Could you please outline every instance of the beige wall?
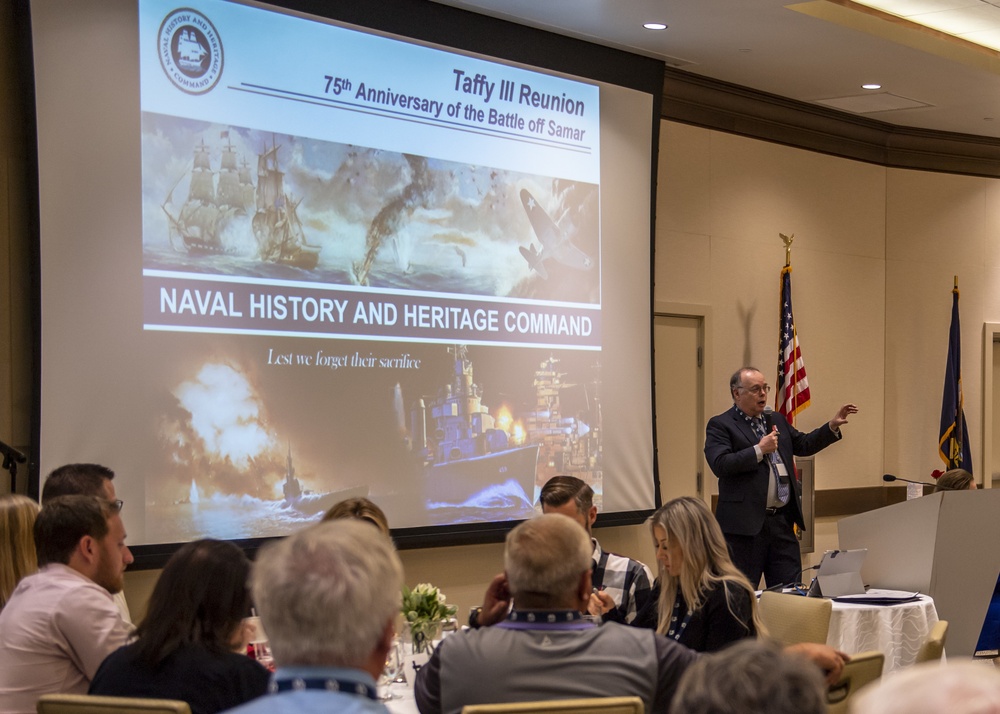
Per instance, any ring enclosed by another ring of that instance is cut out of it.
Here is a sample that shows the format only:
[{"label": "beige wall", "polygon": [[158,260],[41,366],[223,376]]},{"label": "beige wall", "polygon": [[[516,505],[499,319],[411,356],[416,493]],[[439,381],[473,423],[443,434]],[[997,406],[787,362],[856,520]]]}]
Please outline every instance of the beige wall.
[{"label": "beige wall", "polygon": [[[706,415],[728,407],[727,379],[736,366],[750,361],[771,375],[776,357],[778,276],[785,252],[777,233],[796,234],[793,250],[795,314],[814,403],[799,419],[804,428],[827,420],[844,401],[855,401],[862,409],[847,428],[845,441],[816,456],[816,486],[823,489],[879,485],[882,472],[923,480],[937,467],[936,444],[953,275],[959,275],[962,297],[964,390],[977,467],[982,465],[982,323],[1000,321],[1000,207],[1000,184],[995,180],[885,168],[665,121],[662,126],[656,238],[655,301],[711,307],[712,352],[705,373],[710,386]],[[408,582],[434,581],[465,611],[479,600],[483,586],[501,566],[499,544],[403,552]],[[604,546],[652,562],[652,554],[642,527],[598,530]],[[155,573],[130,573],[127,586],[133,609],[141,616]],[[14,406],[5,389],[0,421],[27,430],[27,405]],[[817,525],[817,551],[836,545],[835,524],[827,520]],[[7,366],[14,351],[8,332],[0,331],[0,365]],[[5,280],[25,266],[3,265]]]},{"label": "beige wall", "polygon": [[982,359],[983,323],[1000,321],[1000,185],[992,179],[885,168],[664,121],[657,216],[655,300],[710,305],[713,310],[713,352],[707,377],[711,386],[707,413],[717,413],[729,404],[727,379],[736,366],[749,360],[773,376],[776,356],[778,275],[785,255],[778,233],[795,234],[792,255],[795,318],[812,391],[812,406],[800,416],[799,426],[811,427],[830,417],[843,401],[855,401],[862,409],[846,429],[846,441],[816,456],[817,489],[879,485],[882,472],[925,481],[941,464],[936,449],[954,275],[959,276],[961,302],[965,407],[977,470],[982,467]]},{"label": "beige wall", "polygon": [[[430,582],[436,585],[447,595],[449,603],[458,605],[460,619],[464,622],[470,607],[481,604],[484,589],[494,575],[502,570],[502,544],[483,545],[407,550],[400,553],[406,575],[406,583],[411,586],[421,582]],[[654,562],[651,541],[645,529],[639,526],[600,529],[597,533],[603,548],[632,555],[648,563]],[[126,595],[134,622],[140,621],[159,571],[126,572]]]},{"label": "beige wall", "polygon": [[[796,235],[792,250],[794,313],[812,393],[812,405],[800,416],[799,427],[811,427],[828,420],[845,401],[857,402],[861,410],[845,429],[848,439],[816,456],[816,488],[823,489],[881,484],[883,426],[886,408],[884,397],[886,300],[885,269],[886,184],[890,173],[884,168],[664,121],[662,125],[657,212],[655,301],[706,303],[712,307],[713,351],[706,366],[709,398],[705,414],[717,414],[730,406],[728,376],[743,363],[755,364],[773,381],[777,356],[779,272],[784,263],[784,246],[777,233]],[[947,309],[950,275],[941,290],[940,300]],[[928,389],[927,399],[940,401],[940,384],[935,398]],[[943,376],[944,358],[934,374]]]}]

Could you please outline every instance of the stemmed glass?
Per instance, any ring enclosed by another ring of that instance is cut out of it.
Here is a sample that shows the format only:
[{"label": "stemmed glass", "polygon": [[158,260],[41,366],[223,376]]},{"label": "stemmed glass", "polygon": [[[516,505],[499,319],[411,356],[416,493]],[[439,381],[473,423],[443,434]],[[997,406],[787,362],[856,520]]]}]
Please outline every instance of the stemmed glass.
[{"label": "stemmed glass", "polygon": [[[378,680],[379,690],[379,699],[382,701],[388,701],[392,699],[401,697],[392,693],[391,686],[394,681],[398,681],[398,678],[403,671],[404,659],[401,642],[398,636],[393,638],[392,645],[387,654],[384,670]],[[405,683],[405,674],[403,680]]]}]

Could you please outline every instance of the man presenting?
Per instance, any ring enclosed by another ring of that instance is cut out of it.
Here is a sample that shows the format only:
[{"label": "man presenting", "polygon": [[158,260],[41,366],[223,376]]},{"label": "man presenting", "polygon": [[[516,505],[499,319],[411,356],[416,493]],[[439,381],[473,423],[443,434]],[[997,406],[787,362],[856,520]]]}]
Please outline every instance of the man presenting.
[{"label": "man presenting", "polygon": [[719,496],[716,516],[730,549],[735,563],[756,588],[763,572],[767,587],[797,582],[802,571],[799,544],[794,532],[794,524],[804,529],[800,488],[794,473],[793,456],[810,456],[841,438],[840,427],[859,409],[853,404],[843,405],[829,422],[807,434],[797,431],[778,413],[764,413],[770,388],[759,370],[749,367],[736,371],[730,381],[734,407],[708,421],[704,451],[712,471],[719,479]]},{"label": "man presenting", "polygon": [[125,529],[115,505],[93,496],[62,496],[46,502],[33,526],[40,570],[20,582],[0,615],[0,711],[4,714],[30,714],[35,712],[37,698],[46,693],[86,693],[91,679],[106,656],[126,643],[131,629],[122,619],[111,596],[122,589],[125,568],[133,559],[125,543]]}]

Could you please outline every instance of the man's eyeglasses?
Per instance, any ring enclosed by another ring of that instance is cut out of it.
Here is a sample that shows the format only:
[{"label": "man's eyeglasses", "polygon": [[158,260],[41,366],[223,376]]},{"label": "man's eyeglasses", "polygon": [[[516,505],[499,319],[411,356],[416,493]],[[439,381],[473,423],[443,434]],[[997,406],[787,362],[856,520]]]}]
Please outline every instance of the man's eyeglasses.
[{"label": "man's eyeglasses", "polygon": [[751,387],[744,387],[742,386],[739,388],[758,396],[762,394],[767,394],[772,390],[770,385],[755,385]]}]

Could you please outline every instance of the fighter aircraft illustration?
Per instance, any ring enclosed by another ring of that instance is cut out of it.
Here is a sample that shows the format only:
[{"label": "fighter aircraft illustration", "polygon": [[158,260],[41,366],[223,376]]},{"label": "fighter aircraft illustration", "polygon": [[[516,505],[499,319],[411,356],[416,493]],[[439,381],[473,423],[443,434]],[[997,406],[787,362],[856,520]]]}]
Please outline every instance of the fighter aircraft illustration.
[{"label": "fighter aircraft illustration", "polygon": [[529,190],[521,189],[520,198],[533,230],[542,246],[540,252],[533,243],[527,248],[520,246],[519,251],[528,263],[530,268],[538,272],[541,277],[547,279],[548,274],[544,267],[544,262],[551,258],[564,265],[581,270],[590,270],[593,266],[593,259],[583,251],[576,247],[539,204]]}]

